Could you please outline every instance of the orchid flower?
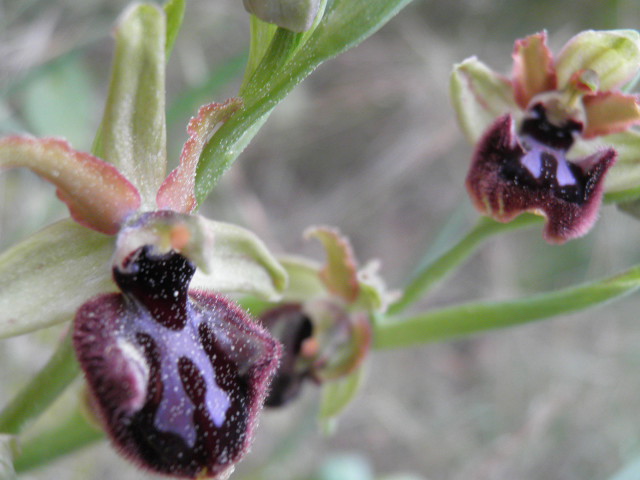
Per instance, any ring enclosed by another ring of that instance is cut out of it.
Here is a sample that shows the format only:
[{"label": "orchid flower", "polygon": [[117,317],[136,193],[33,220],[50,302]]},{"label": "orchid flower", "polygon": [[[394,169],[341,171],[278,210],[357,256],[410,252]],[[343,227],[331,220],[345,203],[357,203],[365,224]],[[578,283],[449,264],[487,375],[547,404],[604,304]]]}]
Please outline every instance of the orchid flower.
[{"label": "orchid flower", "polygon": [[279,305],[263,310],[259,318],[263,325],[283,344],[283,357],[265,404],[269,407],[279,407],[296,398],[305,383],[309,381],[323,386],[323,397],[320,415],[323,420],[330,420],[338,415],[357,391],[363,372],[364,363],[371,346],[373,316],[384,313],[395,294],[388,292],[378,272],[379,263],[373,260],[360,269],[349,240],[336,229],[322,226],[309,228],[304,237],[320,240],[325,250],[327,259],[324,265],[305,258],[291,256],[279,258],[292,280]]},{"label": "orchid flower", "polygon": [[547,46],[545,31],[516,41],[513,53],[513,70],[510,78],[492,71],[473,56],[454,67],[451,80],[451,94],[460,125],[476,148],[465,184],[474,205],[480,212],[502,222],[507,222],[523,212],[532,212],[546,216],[545,239],[551,243],[561,243],[586,234],[595,223],[604,192],[622,191],[636,187],[640,181],[640,134],[631,127],[640,124],[640,100],[638,96],[622,93],[619,89],[633,79],[640,71],[640,33],[631,30],[585,31],[572,38],[555,57]]},{"label": "orchid flower", "polygon": [[222,292],[246,293],[276,301],[287,284],[287,273],[254,234],[238,226],[212,221],[196,214],[194,185],[197,162],[205,144],[217,127],[243,106],[239,99],[205,105],[191,121],[178,167],[166,177],[165,119],[164,115],[165,13],[154,5],[138,5],[125,12],[116,34],[116,50],[109,97],[93,154],[77,151],[62,139],[13,136],[0,140],[0,169],[25,167],[57,186],[57,196],[67,205],[72,216],[39,232],[0,256],[0,336],[16,335],[73,319],[72,334],[77,357],[87,382],[90,404],[118,451],[143,468],[161,474],[184,478],[225,478],[250,445],[257,417],[280,358],[280,344]]}]

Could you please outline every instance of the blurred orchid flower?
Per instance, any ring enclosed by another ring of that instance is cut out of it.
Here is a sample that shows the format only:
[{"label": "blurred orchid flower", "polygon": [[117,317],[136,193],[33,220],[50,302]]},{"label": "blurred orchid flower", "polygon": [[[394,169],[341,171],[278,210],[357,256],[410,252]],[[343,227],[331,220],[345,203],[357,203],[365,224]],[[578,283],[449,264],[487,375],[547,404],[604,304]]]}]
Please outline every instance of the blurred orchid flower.
[{"label": "blurred orchid flower", "polygon": [[74,150],[65,140],[13,136],[0,140],[0,168],[26,167],[55,185],[58,196],[68,207],[72,218],[48,227],[0,256],[0,336],[16,335],[74,318],[73,340],[79,362],[86,376],[91,404],[116,448],[135,463],[156,473],[185,478],[224,478],[250,446],[257,417],[280,358],[280,344],[221,292],[251,293],[275,301],[288,283],[286,272],[255,235],[237,226],[212,221],[193,213],[197,206],[194,193],[196,166],[205,144],[216,128],[243,105],[238,99],[207,105],[191,120],[178,167],[164,180],[166,165],[164,101],[165,13],[153,5],[136,5],[123,16],[116,33],[116,54],[107,106],[94,149],[98,156]]},{"label": "blurred orchid flower", "polygon": [[586,234],[595,222],[605,188],[605,177],[609,174],[606,191],[622,191],[640,185],[640,135],[630,127],[640,124],[640,101],[637,95],[624,94],[619,89],[637,75],[640,69],[640,34],[634,30],[585,31],[572,38],[555,58],[547,46],[545,31],[516,41],[513,53],[513,70],[510,78],[497,74],[473,57],[455,66],[451,79],[451,94],[460,125],[469,139],[476,145],[466,184],[471,198],[478,211],[506,223],[526,210],[546,216],[545,239],[551,243],[561,243]]},{"label": "blurred orchid flower", "polygon": [[327,259],[324,265],[299,257],[286,257],[279,259],[292,280],[280,304],[263,312],[259,318],[263,324],[283,345],[282,360],[265,404],[270,407],[279,407],[296,398],[305,382],[310,381],[323,386],[323,398],[320,415],[325,421],[334,418],[349,402],[358,389],[363,372],[363,365],[371,346],[373,316],[385,311],[394,294],[388,292],[378,272],[379,262],[372,262],[360,269],[349,240],[334,228],[326,227],[312,227],[306,231],[305,238],[315,238],[323,244]]}]

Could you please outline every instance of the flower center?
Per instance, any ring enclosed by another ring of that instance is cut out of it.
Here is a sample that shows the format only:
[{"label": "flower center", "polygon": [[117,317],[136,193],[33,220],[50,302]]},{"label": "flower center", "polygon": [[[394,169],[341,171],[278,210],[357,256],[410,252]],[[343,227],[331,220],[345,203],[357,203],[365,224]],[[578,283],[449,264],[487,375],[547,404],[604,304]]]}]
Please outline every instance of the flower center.
[{"label": "flower center", "polygon": [[588,179],[580,167],[572,163],[566,159],[566,154],[573,144],[575,138],[582,130],[582,124],[573,120],[567,120],[563,125],[559,126],[549,121],[546,110],[541,102],[531,107],[520,128],[519,139],[524,152],[513,157],[505,157],[500,173],[506,179],[533,190],[543,190],[551,192],[555,197],[577,204],[582,204],[585,200],[585,189]]}]

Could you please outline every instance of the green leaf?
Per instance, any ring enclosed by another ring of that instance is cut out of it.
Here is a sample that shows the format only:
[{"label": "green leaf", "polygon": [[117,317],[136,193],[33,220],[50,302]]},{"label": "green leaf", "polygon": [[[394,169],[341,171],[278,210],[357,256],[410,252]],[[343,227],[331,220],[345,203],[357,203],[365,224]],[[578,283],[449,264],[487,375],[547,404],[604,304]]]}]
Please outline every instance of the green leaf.
[{"label": "green leaf", "polygon": [[[271,71],[268,80],[255,74],[242,93],[246,108],[237,113],[215,133],[201,155],[196,178],[196,196],[200,204],[223,174],[240,154],[276,105],[298,84],[323,62],[358,44],[380,28],[412,0],[335,0],[327,10],[322,20],[303,45],[296,49],[292,57],[277,70]],[[290,42],[291,38],[283,35],[281,40],[283,44]],[[291,52],[285,48],[286,55]]]},{"label": "green leaf", "polygon": [[165,13],[154,5],[140,4],[129,9],[123,17],[116,31],[116,45],[108,98],[103,118],[93,149],[96,155],[114,164],[140,191],[144,207],[152,210],[155,206],[155,195],[166,174],[165,76]]},{"label": "green leaf", "polygon": [[640,286],[640,265],[621,274],[593,283],[515,300],[500,302],[483,302],[464,304],[423,313],[403,319],[390,319],[374,324],[374,346],[379,349],[404,347],[443,340],[497,328],[502,328],[573,312],[599,305],[611,300],[636,291]]},{"label": "green leaf", "polygon": [[12,457],[14,448],[12,446],[15,442],[14,437],[9,435],[0,435],[0,478],[4,480],[16,480],[16,473],[14,469]]},{"label": "green leaf", "polygon": [[287,273],[284,269],[259,238],[250,231],[235,225],[203,219],[204,223],[213,236],[213,258],[209,258],[209,273],[205,274],[201,269],[197,271],[191,284],[192,288],[203,288],[222,292],[243,293],[254,295],[270,300],[279,300],[288,283]]},{"label": "green leaf", "polygon": [[166,16],[166,31],[165,54],[166,60],[168,61],[183,21],[186,5],[186,0],[170,0],[164,5],[164,9]]},{"label": "green leaf", "polygon": [[64,220],[50,226],[6,251],[0,257],[0,338],[21,334],[73,319],[79,306],[97,294],[116,291],[116,287],[111,278],[110,262],[114,239],[83,227],[70,220]]},{"label": "green leaf", "polygon": [[320,421],[325,421],[335,419],[351,402],[359,390],[363,383],[365,372],[364,365],[349,375],[343,378],[325,383],[322,388],[322,395],[319,416]]}]

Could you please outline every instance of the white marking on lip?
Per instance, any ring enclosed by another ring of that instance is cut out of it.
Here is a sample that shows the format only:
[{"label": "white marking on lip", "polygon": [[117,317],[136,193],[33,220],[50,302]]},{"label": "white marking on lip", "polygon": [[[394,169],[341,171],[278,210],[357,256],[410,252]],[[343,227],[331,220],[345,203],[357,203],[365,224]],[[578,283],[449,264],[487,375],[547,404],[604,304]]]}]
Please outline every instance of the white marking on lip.
[{"label": "white marking on lip", "polygon": [[521,159],[521,163],[536,179],[540,177],[542,172],[541,152],[537,149],[533,149],[525,154]]},{"label": "white marking on lip", "polygon": [[564,158],[560,157],[561,158],[555,157],[559,160],[557,162],[556,179],[559,186],[576,185],[576,181],[575,177],[571,171],[567,162]]}]

